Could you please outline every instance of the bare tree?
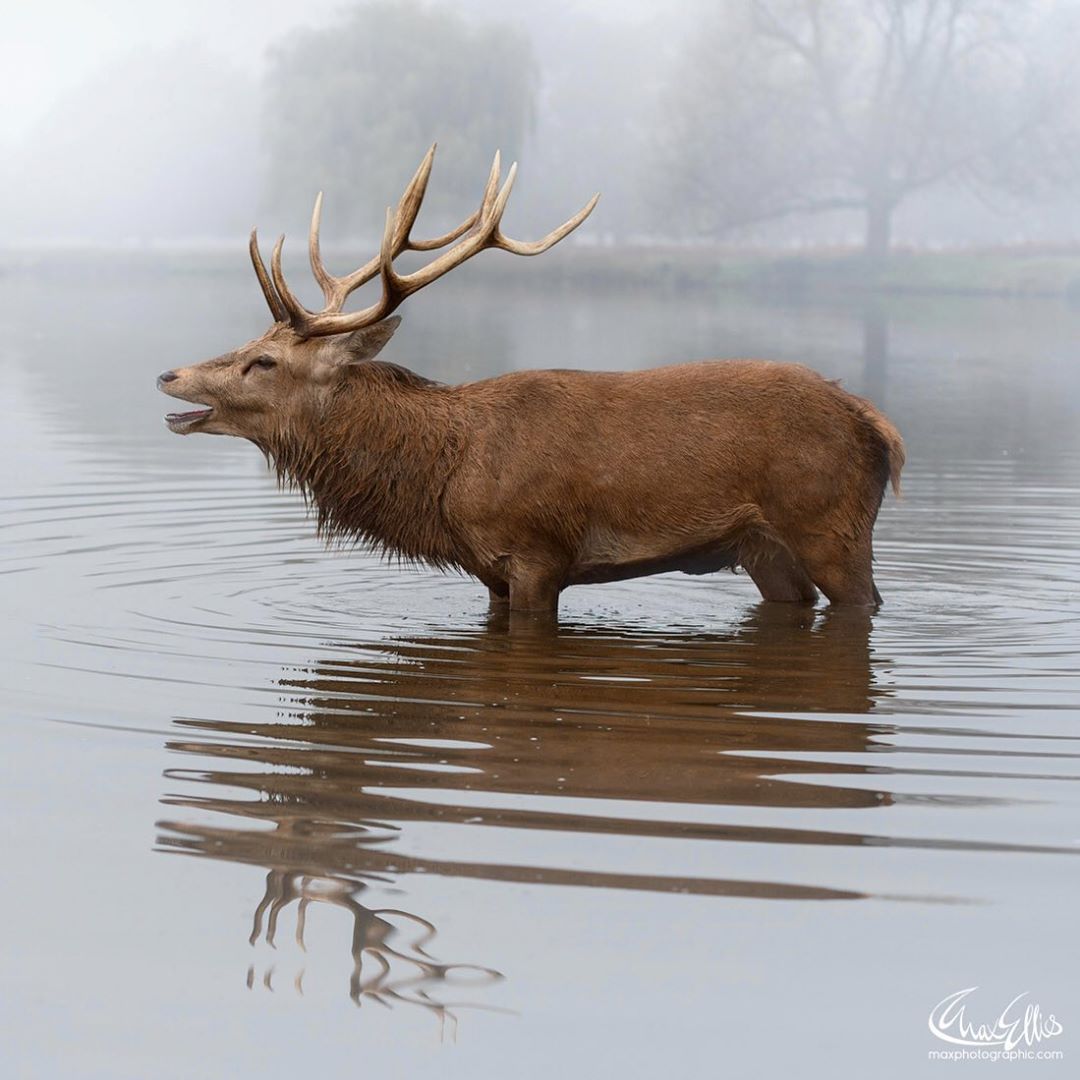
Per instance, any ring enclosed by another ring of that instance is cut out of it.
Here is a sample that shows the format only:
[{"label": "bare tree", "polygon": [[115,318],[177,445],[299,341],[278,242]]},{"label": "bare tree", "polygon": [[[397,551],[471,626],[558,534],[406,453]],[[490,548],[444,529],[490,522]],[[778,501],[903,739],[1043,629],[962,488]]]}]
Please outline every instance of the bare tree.
[{"label": "bare tree", "polygon": [[1068,44],[1076,41],[1075,16],[1062,5],[1024,0],[742,0],[706,14],[683,53],[666,102],[669,163],[681,179],[685,203],[699,208],[691,223],[697,231],[711,232],[794,213],[853,208],[866,213],[865,249],[871,257],[882,257],[889,248],[893,214],[902,201],[923,188],[949,181],[1025,195],[1076,177],[1076,78]]}]

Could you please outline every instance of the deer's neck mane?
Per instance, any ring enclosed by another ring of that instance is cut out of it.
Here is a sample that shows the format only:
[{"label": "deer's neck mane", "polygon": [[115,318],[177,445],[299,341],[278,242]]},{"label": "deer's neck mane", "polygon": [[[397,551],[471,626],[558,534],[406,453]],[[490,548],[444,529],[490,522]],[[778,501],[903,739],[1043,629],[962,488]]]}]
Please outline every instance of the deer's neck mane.
[{"label": "deer's neck mane", "polygon": [[330,401],[303,421],[275,434],[263,448],[283,483],[300,489],[317,511],[319,534],[330,540],[363,540],[390,554],[442,567],[456,564],[453,540],[444,522],[442,496],[464,446],[464,425],[451,390],[395,365],[374,361],[350,371]]}]

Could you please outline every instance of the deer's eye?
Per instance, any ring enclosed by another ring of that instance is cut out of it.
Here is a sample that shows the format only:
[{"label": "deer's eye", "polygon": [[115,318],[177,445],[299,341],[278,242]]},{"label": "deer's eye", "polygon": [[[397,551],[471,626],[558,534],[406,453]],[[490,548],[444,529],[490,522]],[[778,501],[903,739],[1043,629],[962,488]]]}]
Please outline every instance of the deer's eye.
[{"label": "deer's eye", "polygon": [[242,374],[247,375],[252,369],[269,370],[276,366],[276,361],[269,357],[262,356],[249,361],[245,366]]}]

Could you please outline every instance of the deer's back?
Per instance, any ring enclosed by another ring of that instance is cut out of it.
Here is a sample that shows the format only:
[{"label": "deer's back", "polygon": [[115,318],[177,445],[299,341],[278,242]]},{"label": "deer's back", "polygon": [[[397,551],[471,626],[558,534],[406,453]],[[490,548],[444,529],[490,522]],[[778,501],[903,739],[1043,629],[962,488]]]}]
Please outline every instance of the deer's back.
[{"label": "deer's back", "polygon": [[708,541],[731,527],[733,515],[755,507],[781,535],[809,527],[825,514],[843,512],[855,519],[876,513],[888,471],[888,456],[871,406],[803,366],[748,360],[702,362],[631,372],[538,371],[514,373],[457,388],[467,414],[468,443],[448,494],[447,511],[490,550],[532,539],[570,552],[575,562],[647,560]]}]

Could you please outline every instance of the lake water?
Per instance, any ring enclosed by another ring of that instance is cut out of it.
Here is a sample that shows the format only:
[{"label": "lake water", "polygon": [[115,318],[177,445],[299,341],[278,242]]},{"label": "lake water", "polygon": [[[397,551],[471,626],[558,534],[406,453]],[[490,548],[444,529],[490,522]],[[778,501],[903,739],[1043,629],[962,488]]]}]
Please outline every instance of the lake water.
[{"label": "lake water", "polygon": [[478,584],[321,548],[297,498],[277,491],[255,448],[229,440],[169,435],[153,379],[161,370],[213,355],[262,331],[258,289],[239,257],[233,274],[11,273],[1,280],[0,681],[3,859],[0,1037],[6,1077],[270,1077],[358,1072],[386,1077],[915,1076],[944,1074],[927,1016],[947,994],[973,986],[968,1019],[990,1023],[1016,994],[1058,1018],[1063,1034],[1034,1048],[1065,1053],[1036,1067],[1060,1074],[1080,1057],[1080,960],[1075,923],[1080,875],[1080,310],[1058,301],[897,299],[873,307],[723,296],[528,289],[526,273],[503,286],[443,283],[411,304],[387,357],[446,381],[535,366],[621,368],[720,355],[799,359],[876,400],[906,435],[905,499],[886,498],[876,536],[880,614],[763,605],[745,576],[662,577],[568,591],[558,630],[501,625]]}]

